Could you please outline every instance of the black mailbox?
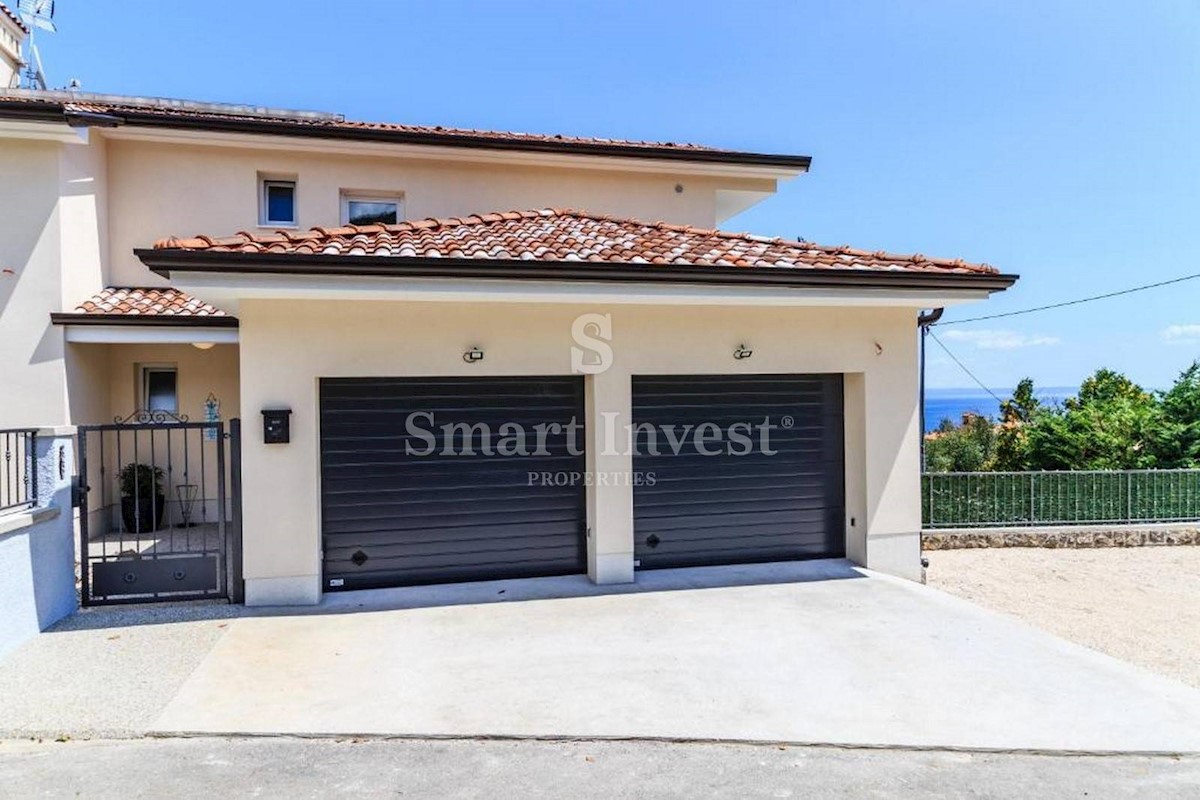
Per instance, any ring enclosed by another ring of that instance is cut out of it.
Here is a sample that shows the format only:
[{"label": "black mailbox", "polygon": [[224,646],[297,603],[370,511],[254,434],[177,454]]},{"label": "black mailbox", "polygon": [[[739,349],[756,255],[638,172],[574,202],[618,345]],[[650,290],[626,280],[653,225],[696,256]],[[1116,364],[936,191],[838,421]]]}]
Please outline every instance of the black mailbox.
[{"label": "black mailbox", "polygon": [[288,443],[290,439],[290,409],[262,409],[264,444]]}]

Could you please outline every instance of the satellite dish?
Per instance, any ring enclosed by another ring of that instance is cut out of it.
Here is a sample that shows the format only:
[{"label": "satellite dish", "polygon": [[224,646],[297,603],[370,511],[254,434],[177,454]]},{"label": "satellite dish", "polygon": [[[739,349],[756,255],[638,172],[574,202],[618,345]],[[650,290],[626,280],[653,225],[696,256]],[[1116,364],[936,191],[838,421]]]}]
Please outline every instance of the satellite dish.
[{"label": "satellite dish", "polygon": [[18,0],[17,15],[30,31],[28,43],[30,56],[27,60],[22,88],[46,90],[47,83],[40,53],[34,41],[34,31],[38,29],[53,33],[57,30],[53,21],[55,0]]}]

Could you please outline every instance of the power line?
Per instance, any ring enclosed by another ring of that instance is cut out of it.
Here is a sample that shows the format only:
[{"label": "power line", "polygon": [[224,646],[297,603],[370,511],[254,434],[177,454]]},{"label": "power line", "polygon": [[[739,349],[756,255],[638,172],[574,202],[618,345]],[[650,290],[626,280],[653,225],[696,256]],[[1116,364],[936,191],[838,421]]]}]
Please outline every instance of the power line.
[{"label": "power line", "polygon": [[1098,300],[1107,299],[1179,283],[1200,278],[1200,273],[1195,273],[1186,276],[1099,295],[1022,310],[987,315],[964,319],[934,323],[940,326],[967,323],[1016,316],[1086,303]]},{"label": "power line", "polygon": [[949,349],[938,337],[931,329],[927,329],[929,334],[939,346],[959,367],[966,374],[981,388],[989,394],[993,399],[1002,404],[1004,401],[999,397],[967,368]]}]

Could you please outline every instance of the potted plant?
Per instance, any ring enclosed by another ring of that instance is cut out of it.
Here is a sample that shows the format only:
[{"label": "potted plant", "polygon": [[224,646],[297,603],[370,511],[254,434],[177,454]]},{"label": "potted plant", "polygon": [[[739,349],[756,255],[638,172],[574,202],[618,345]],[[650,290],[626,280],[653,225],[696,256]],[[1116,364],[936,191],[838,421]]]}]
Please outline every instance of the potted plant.
[{"label": "potted plant", "polygon": [[126,532],[136,534],[155,531],[161,527],[166,504],[162,483],[163,473],[161,469],[143,464],[131,463],[123,467],[120,473],[120,480],[122,516]]}]

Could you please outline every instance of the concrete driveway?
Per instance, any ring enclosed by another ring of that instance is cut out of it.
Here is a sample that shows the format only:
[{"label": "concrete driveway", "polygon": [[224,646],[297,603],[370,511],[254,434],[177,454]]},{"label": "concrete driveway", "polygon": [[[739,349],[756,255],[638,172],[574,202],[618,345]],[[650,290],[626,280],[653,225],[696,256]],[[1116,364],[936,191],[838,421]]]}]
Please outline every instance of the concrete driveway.
[{"label": "concrete driveway", "polygon": [[1061,751],[1200,752],[1200,691],[1036,630],[1020,622],[935,590],[833,562],[644,572],[634,587],[594,587],[581,578],[499,582],[333,595],[313,613],[254,611],[227,620],[190,674],[166,695],[145,728],[158,733],[365,734],[426,736],[629,737]]}]

